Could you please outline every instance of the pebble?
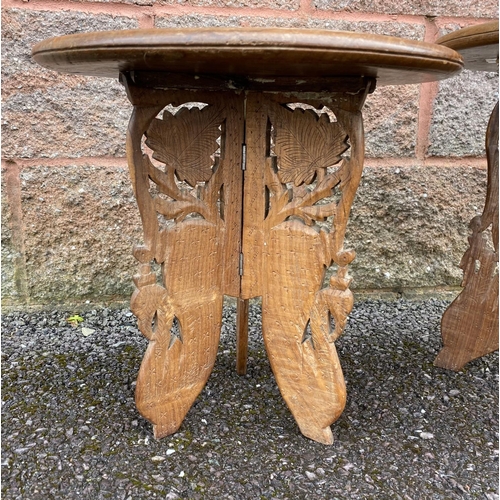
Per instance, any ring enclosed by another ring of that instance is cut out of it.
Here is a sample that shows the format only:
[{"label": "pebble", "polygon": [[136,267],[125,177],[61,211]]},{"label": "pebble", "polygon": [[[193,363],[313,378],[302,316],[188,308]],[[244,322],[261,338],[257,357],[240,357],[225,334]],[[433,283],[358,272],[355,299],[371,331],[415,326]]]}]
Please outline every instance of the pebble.
[{"label": "pebble", "polygon": [[429,440],[434,439],[434,434],[427,432],[421,432],[420,434],[420,438],[425,440]]},{"label": "pebble", "polygon": [[[22,311],[2,315],[2,499],[15,500],[36,491],[32,497],[72,500],[111,497],[121,500],[183,499],[306,498],[311,500],[365,498],[413,498],[417,489],[422,498],[450,498],[452,482],[439,479],[447,474],[468,491],[469,497],[495,500],[498,480],[498,441],[495,433],[498,403],[498,352],[472,362],[460,373],[436,369],[431,364],[441,346],[440,319],[448,303],[434,300],[415,302],[400,300],[393,302],[367,301],[356,303],[344,333],[335,343],[347,384],[347,407],[333,427],[334,446],[323,446],[302,436],[279,392],[264,351],[259,303],[251,303],[249,318],[249,352],[247,373],[243,378],[235,373],[235,347],[236,309],[230,300],[225,308],[219,353],[212,375],[187,415],[179,432],[166,439],[154,440],[151,425],[138,414],[134,402],[135,381],[148,341],[139,332],[129,310],[57,311],[29,313]],[[86,337],[64,320],[76,312],[85,318],[85,326],[100,332]],[[458,394],[468,394],[459,405],[449,403]]]}]

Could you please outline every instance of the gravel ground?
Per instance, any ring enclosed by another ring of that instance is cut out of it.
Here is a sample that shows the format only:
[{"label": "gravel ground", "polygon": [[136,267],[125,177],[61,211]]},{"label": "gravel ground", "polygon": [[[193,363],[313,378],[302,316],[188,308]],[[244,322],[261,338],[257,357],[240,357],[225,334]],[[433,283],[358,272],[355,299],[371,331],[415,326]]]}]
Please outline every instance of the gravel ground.
[{"label": "gravel ground", "polygon": [[151,426],[138,415],[134,403],[134,383],[147,342],[137,330],[135,319],[128,310],[99,309],[80,312],[86,321],[74,328],[65,320],[76,311],[59,311],[5,314],[2,319],[2,499],[109,499],[132,500],[145,498],[236,499],[498,499],[498,352],[470,363],[459,374],[433,367],[432,362],[440,347],[439,322],[448,302],[435,300],[398,302],[366,301],[355,304],[346,331],[337,344],[347,383],[348,402],[344,413],[333,426],[334,446],[324,446],[303,437],[282,400],[269,367],[262,341],[259,304],[252,304],[248,374],[240,378],[235,372],[235,309],[233,303],[226,304],[221,343],[216,365],[207,385],[188,414],[179,433],[159,441],[153,439]]}]

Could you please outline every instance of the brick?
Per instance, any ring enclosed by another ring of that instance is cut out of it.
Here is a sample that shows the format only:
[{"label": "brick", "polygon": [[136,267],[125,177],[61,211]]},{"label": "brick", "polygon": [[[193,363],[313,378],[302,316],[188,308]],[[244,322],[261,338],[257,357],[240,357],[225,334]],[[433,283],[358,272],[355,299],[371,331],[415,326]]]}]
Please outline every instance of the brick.
[{"label": "brick", "polygon": [[409,0],[404,1],[388,0],[314,0],[313,6],[319,10],[325,10],[335,12],[358,12],[407,15],[464,17],[491,18],[493,19],[498,17],[498,2],[491,0],[483,0],[479,3],[472,0],[466,0],[459,2],[452,0],[429,0],[416,2]]},{"label": "brick", "polygon": [[[267,9],[271,9],[285,11],[294,11],[299,9],[300,5],[300,0],[93,0],[100,3],[129,4],[147,6],[157,5],[164,6],[206,7],[232,8]],[[84,4],[85,0],[73,0]]]},{"label": "brick", "polygon": [[92,14],[70,11],[38,11],[15,9],[2,9],[2,75],[10,76],[15,72],[26,72],[30,70],[45,71],[31,59],[31,50],[34,44],[45,39],[56,36],[97,31],[130,29],[139,27],[137,19],[120,16],[113,16],[105,14]]},{"label": "brick", "polygon": [[33,87],[28,81],[21,91],[12,95],[4,102],[2,118],[3,154],[4,158],[68,157],[125,155],[125,141],[127,124],[132,108],[121,85],[112,80],[83,79],[82,84],[74,87],[64,83],[65,78],[61,77],[61,83],[42,88]]},{"label": "brick", "polygon": [[486,170],[467,167],[452,167],[448,168],[411,166],[399,167],[370,167],[368,160],[353,206],[347,230],[345,247],[355,249],[357,254],[351,268],[354,289],[396,289],[423,287],[460,286],[463,271],[458,266],[467,247],[468,227],[469,221],[483,210],[486,188]]},{"label": "brick", "polygon": [[1,283],[2,303],[12,300],[16,301],[20,299],[16,284],[15,276],[16,268],[15,261],[19,254],[12,241],[11,220],[11,205],[7,196],[6,181],[6,169],[2,166],[1,199],[1,225],[2,229],[1,234]]},{"label": "brick", "polygon": [[[430,135],[428,154],[432,156],[483,156],[485,152],[485,134],[488,121],[492,110],[498,99],[498,72],[475,72],[464,70],[463,72],[452,78],[439,83],[439,92],[435,100]],[[454,23],[445,23],[440,26],[438,36],[442,36],[467,26]]]},{"label": "brick", "polygon": [[368,97],[363,110],[366,147],[366,157],[415,157],[419,95],[420,85],[407,85],[405,86],[395,86],[381,87]]},{"label": "brick", "polygon": [[98,167],[89,165],[58,167],[38,166],[22,169],[21,176],[22,202],[25,230],[26,265],[31,301],[35,304],[62,303],[93,299],[104,301],[109,297],[120,298],[128,297],[132,291],[132,277],[138,266],[132,255],[133,245],[141,241],[142,233],[138,210],[132,192],[127,169],[120,167]]},{"label": "brick", "polygon": [[[156,0],[92,0],[96,3],[111,4],[121,4],[128,5],[147,6],[151,6],[158,2]],[[75,3],[86,4],[86,0],[71,0]]]},{"label": "brick", "polygon": [[42,68],[31,59],[31,47],[38,41],[57,35],[100,30],[137,28],[137,20],[128,18],[70,12],[23,11],[16,9],[2,11],[2,55],[3,59],[2,72],[2,149],[4,158],[69,157],[111,155],[124,155],[124,139],[131,108],[124,91],[117,81],[72,75],[64,75]]},{"label": "brick", "polygon": [[231,15],[227,16],[217,15],[211,15],[194,13],[190,14],[161,16],[155,17],[155,27],[162,28],[214,27],[260,27],[293,28],[326,29],[338,31],[353,31],[388,35],[420,40],[424,38],[425,30],[423,25],[418,23],[382,22],[351,21],[306,17],[282,18],[278,17],[246,16]]},{"label": "brick", "polygon": [[2,219],[1,244],[2,251],[1,258],[2,264],[1,268],[2,276],[1,286],[2,290],[2,304],[27,303],[28,299],[23,231],[19,175],[18,165],[14,162],[2,162],[2,172],[1,195],[2,210],[1,215]]},{"label": "brick", "polygon": [[435,100],[430,133],[430,144],[428,150],[429,156],[451,156],[455,157],[472,156],[485,156],[485,136],[488,120],[498,97],[498,74],[486,72],[473,72],[465,70],[460,74],[452,78],[439,83],[439,92]]},{"label": "brick", "polygon": [[263,8],[279,10],[289,10],[294,11],[299,9],[300,5],[300,0],[156,0],[155,4],[164,5],[179,5],[195,7],[218,7],[241,8]]}]

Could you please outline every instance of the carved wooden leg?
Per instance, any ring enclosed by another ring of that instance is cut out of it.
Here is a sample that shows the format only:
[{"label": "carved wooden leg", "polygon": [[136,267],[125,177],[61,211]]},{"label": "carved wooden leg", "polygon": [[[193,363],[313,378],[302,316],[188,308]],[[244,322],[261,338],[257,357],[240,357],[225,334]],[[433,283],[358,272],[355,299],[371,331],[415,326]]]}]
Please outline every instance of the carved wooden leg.
[{"label": "carved wooden leg", "polygon": [[[139,372],[136,389],[136,405],[142,415],[153,423],[155,437],[159,438],[177,431],[193,402],[203,388],[211,372],[217,354],[222,316],[223,294],[238,296],[240,288],[239,263],[241,224],[241,204],[242,174],[233,164],[240,164],[243,127],[243,101],[241,97],[200,92],[166,91],[136,88],[126,80],[127,92],[134,106],[127,137],[127,153],[131,176],[144,228],[144,245],[136,248],[134,254],[140,264],[139,273],[135,278],[136,290],[132,296],[131,309],[137,317],[140,330],[150,341]],[[156,116],[167,104],[178,108],[164,110],[161,117]],[[161,266],[161,274],[154,271],[155,267]],[[181,105],[201,102],[205,105]]]},{"label": "carved wooden leg", "polygon": [[246,374],[248,350],[248,326],[249,300],[239,299],[237,301],[237,314],[236,337],[237,355],[236,370],[239,375],[243,375]]},{"label": "carved wooden leg", "polygon": [[499,113],[497,104],[490,119],[486,136],[486,147],[488,166],[488,177],[486,201],[482,215],[472,219],[469,227],[472,233],[469,239],[469,248],[463,256],[460,266],[464,271],[463,290],[444,313],[441,325],[442,337],[444,346],[434,361],[435,366],[458,371],[468,362],[498,349],[499,345],[498,258],[498,196],[498,167],[499,163],[498,150],[498,127]]},{"label": "carved wooden leg", "polygon": [[[346,400],[345,383],[333,340],[341,334],[353,305],[353,297],[348,287],[347,267],[356,253],[344,250],[343,244],[348,216],[362,172],[364,155],[364,141],[361,110],[367,91],[365,87],[356,94],[334,94],[320,100],[307,96],[249,94],[247,102],[247,170],[245,176],[245,222],[243,229],[243,250],[245,258],[242,291],[244,298],[262,294],[264,339],[272,368],[282,395],[305,436],[325,444],[334,442],[330,426],[342,413]],[[322,288],[325,270],[333,261],[337,266],[337,273],[330,279],[330,287]],[[328,218],[334,218],[331,231],[318,225]],[[337,199],[321,201],[333,195],[336,188],[339,192]],[[330,330],[330,317],[335,320],[335,331]],[[266,201],[258,197],[261,192],[267,192]],[[350,140],[350,157],[344,157]]]},{"label": "carved wooden leg", "polygon": [[[142,331],[151,341],[147,350],[138,375],[136,390],[136,405],[142,415],[153,423],[155,437],[162,437],[177,431],[192,404],[203,388],[211,372],[217,353],[221,323],[223,298],[220,286],[221,273],[218,244],[217,227],[201,220],[181,222],[161,235],[165,238],[164,277],[164,286],[138,287],[131,301],[131,309],[138,318]],[[175,317],[178,324],[177,330],[172,330],[172,324]]]}]

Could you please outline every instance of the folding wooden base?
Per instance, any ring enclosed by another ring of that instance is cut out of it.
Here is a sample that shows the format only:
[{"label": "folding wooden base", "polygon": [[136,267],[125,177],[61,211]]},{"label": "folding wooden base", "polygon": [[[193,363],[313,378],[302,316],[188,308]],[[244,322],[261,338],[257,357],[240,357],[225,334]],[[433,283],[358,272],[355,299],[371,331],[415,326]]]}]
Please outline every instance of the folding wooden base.
[{"label": "folding wooden base", "polygon": [[491,116],[488,126],[486,138],[486,147],[488,166],[488,179],[486,201],[482,215],[473,218],[470,223],[471,235],[469,239],[469,248],[463,256],[460,266],[464,270],[463,290],[443,315],[441,327],[444,346],[434,361],[436,366],[457,371],[461,369],[467,362],[499,349],[499,310],[498,253],[499,221],[498,204],[499,200],[498,153],[499,113],[497,104]]},{"label": "folding wooden base", "polygon": [[[136,401],[139,412],[153,424],[156,438],[176,432],[207,380],[217,356],[224,294],[238,298],[237,339],[237,372],[246,372],[248,299],[262,296],[263,339],[280,391],[304,435],[325,445],[334,442],[330,426],[342,413],[346,399],[344,379],[334,342],[341,333],[354,303],[346,270],[356,253],[343,248],[347,220],[363,168],[364,144],[361,109],[372,82],[345,82],[340,91],[313,93],[239,91],[175,90],[163,89],[156,79],[153,85],[139,87],[126,75],[121,75],[134,109],[128,130],[127,149],[130,172],[144,228],[144,242],[133,251],[140,264],[131,305],[143,334],[150,340],[137,380]],[[328,286],[323,286],[326,269],[333,263],[337,266]]]}]

